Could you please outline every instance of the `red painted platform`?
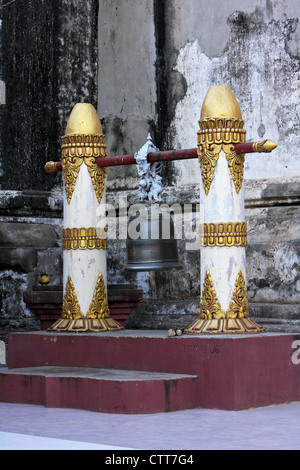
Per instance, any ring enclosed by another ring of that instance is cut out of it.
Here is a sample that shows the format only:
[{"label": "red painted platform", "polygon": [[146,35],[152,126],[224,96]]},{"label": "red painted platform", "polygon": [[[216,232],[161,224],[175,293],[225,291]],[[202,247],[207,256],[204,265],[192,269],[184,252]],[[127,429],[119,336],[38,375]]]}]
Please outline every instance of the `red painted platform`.
[{"label": "red painted platform", "polygon": [[[8,351],[9,371],[0,370],[0,401],[43,404],[47,406],[80,408],[119,413],[148,413],[198,407],[231,410],[238,410],[300,400],[300,366],[295,359],[295,341],[300,341],[300,334],[280,334],[268,333],[241,335],[185,335],[178,337],[168,337],[166,331],[143,331],[123,330],[118,332],[72,334],[43,332],[15,333],[9,335]],[[112,369],[122,375],[118,380],[111,380]],[[135,371],[144,372],[143,377],[131,379]],[[54,367],[49,377],[49,371],[35,368]],[[158,373],[175,375],[158,377]],[[14,369],[33,368],[32,370],[15,370]],[[98,377],[105,372],[108,376]]]}]

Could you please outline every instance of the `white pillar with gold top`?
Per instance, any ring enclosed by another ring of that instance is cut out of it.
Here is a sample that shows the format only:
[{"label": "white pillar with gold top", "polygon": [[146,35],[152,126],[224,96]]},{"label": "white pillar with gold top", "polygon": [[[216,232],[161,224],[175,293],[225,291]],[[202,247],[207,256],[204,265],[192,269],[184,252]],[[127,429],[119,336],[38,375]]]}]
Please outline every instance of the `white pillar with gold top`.
[{"label": "white pillar with gold top", "polygon": [[101,225],[101,213],[105,217],[106,202],[105,189],[106,169],[98,166],[95,162],[95,158],[107,156],[101,124],[95,109],[91,104],[79,103],[74,106],[67,124],[65,134],[62,138],[62,163],[64,186],[64,197],[63,250],[63,280],[64,292],[62,312],[62,317],[48,330],[53,331],[83,332],[88,331],[102,332],[121,329],[120,325],[110,317],[107,295],[107,228]]},{"label": "white pillar with gold top", "polygon": [[243,127],[244,123],[239,105],[230,88],[226,86],[213,86],[208,91],[201,110],[200,129],[198,133],[198,153],[202,179],[200,187],[200,215],[201,219],[200,230],[201,252],[201,288],[200,315],[184,333],[235,333],[260,332],[264,330],[249,317],[249,308],[246,291],[246,268],[247,224],[245,220],[244,199],[244,156],[235,152],[233,145],[246,142],[246,132]]}]

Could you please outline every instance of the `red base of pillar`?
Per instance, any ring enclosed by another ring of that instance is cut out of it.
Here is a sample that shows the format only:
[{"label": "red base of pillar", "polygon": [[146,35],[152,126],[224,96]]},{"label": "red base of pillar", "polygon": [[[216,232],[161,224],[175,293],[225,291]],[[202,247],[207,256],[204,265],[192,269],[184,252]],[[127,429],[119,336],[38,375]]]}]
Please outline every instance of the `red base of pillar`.
[{"label": "red base of pillar", "polygon": [[[167,332],[122,330],[117,332],[98,333],[80,333],[76,334],[48,332],[14,333],[9,335],[8,351],[9,371],[0,370],[0,401],[43,404],[47,406],[69,406],[87,409],[86,396],[89,386],[96,387],[92,377],[76,378],[76,368],[83,368],[123,370],[123,376],[108,387],[106,383],[98,385],[98,410],[105,410],[101,403],[108,399],[107,393],[115,405],[105,409],[113,412],[156,412],[155,401],[160,402],[160,412],[195,407],[234,410],[271,405],[300,400],[300,367],[296,341],[300,341],[300,335],[264,333],[247,335],[188,335],[168,337]],[[51,393],[58,394],[52,402],[39,399],[45,393],[49,394],[50,387],[38,385],[42,380],[37,369],[22,374],[14,368],[33,368],[46,366],[70,368],[67,380],[58,373],[48,381],[57,384]],[[134,388],[130,375],[135,371],[189,375],[181,383],[169,377],[162,377],[150,384],[147,376],[137,381]],[[59,397],[73,396],[71,402]],[[177,395],[179,388],[185,391]],[[83,386],[75,387],[80,381]],[[133,400],[136,404],[134,408],[131,404]]]}]

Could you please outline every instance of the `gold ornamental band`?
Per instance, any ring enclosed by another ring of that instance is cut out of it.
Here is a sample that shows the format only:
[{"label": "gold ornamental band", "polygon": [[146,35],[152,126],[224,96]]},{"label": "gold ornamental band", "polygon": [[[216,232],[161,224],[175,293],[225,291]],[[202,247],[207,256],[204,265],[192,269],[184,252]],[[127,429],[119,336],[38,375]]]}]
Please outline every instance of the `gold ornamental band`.
[{"label": "gold ornamental band", "polygon": [[75,157],[102,157],[106,156],[106,152],[105,137],[103,134],[74,134],[70,135],[66,135],[62,137],[62,156]]},{"label": "gold ornamental band", "polygon": [[200,225],[200,243],[201,247],[247,247],[247,222],[229,222],[221,223],[205,223]]},{"label": "gold ornamental band", "polygon": [[198,145],[207,144],[221,144],[238,143],[242,143],[246,142],[246,130],[243,129],[244,121],[240,119],[230,118],[208,118],[199,121],[200,130],[198,132]]},{"label": "gold ornamental band", "polygon": [[83,250],[102,249],[106,250],[108,245],[107,242],[107,228],[104,229],[100,228],[67,228],[63,229],[62,244],[63,250]]}]

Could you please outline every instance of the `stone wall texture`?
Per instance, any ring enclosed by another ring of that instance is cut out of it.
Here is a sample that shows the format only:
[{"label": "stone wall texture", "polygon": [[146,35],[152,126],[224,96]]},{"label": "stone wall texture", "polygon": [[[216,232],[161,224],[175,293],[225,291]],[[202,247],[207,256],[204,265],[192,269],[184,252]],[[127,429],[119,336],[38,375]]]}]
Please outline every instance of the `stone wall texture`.
[{"label": "stone wall texture", "polygon": [[[271,331],[300,331],[299,212],[300,186],[300,152],[298,143],[300,102],[299,2],[295,0],[223,0],[185,0],[90,0],[86,1],[64,0],[3,0],[0,9],[0,78],[6,85],[6,101],[0,104],[0,336],[5,339],[7,331],[41,327],[23,301],[23,294],[36,288],[39,275],[45,272],[51,277],[51,286],[62,286],[61,226],[62,222],[62,175],[47,175],[42,168],[47,160],[60,160],[60,140],[73,105],[78,102],[90,102],[97,108],[106,138],[108,155],[132,154],[140,149],[150,131],[155,145],[162,150],[196,147],[202,101],[211,85],[228,85],[237,97],[246,123],[247,140],[271,139],[277,142],[278,148],[269,155],[254,154],[246,156],[245,175],[245,200],[249,234],[247,252],[247,287],[252,316]],[[144,291],[144,300],[128,321],[127,326],[134,328],[166,328],[187,326],[198,316],[200,296],[200,257],[197,245],[190,242],[195,235],[196,215],[199,205],[200,168],[197,160],[161,164],[164,203],[179,205],[185,215],[183,238],[177,241],[183,270],[131,273],[125,269],[126,246],[124,238],[110,241],[108,253],[108,283],[113,284],[133,284]],[[138,201],[138,180],[135,166],[107,169],[107,201],[119,210],[121,204],[126,208]]]},{"label": "stone wall texture", "polygon": [[97,78],[98,50],[97,37],[98,3],[92,0],[81,2],[70,0],[22,0],[1,2],[1,51],[0,78],[4,81],[6,89],[6,102],[0,105],[1,134],[0,141],[0,337],[6,338],[7,332],[23,329],[40,329],[40,324],[24,303],[24,294],[36,288],[41,274],[46,273],[51,277],[51,286],[60,286],[62,282],[62,261],[61,238],[62,212],[62,179],[60,174],[50,176],[44,170],[45,163],[50,160],[60,160],[61,139],[72,107],[78,102],[89,102],[97,107]]}]

